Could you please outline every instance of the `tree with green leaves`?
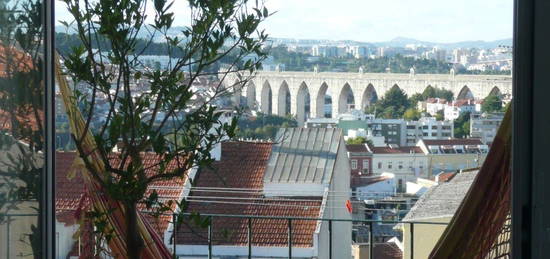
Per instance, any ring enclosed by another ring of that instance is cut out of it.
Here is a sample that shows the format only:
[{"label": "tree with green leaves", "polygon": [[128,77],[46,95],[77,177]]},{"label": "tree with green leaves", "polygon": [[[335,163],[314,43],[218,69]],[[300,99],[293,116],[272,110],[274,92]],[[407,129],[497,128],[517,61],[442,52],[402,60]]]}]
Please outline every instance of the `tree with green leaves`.
[{"label": "tree with green leaves", "polygon": [[444,99],[448,101],[452,101],[454,97],[454,95],[452,91],[436,87],[429,86],[423,91],[422,95],[423,101],[427,100],[429,98],[439,98]]},{"label": "tree with green leaves", "polygon": [[465,138],[469,136],[470,132],[470,112],[465,112],[460,114],[458,118],[454,120],[454,134],[455,138]]},{"label": "tree with green leaves", "polygon": [[481,108],[482,112],[498,112],[503,110],[503,108],[502,101],[500,97],[496,95],[488,95],[483,101]]},{"label": "tree with green leaves", "polygon": [[[139,258],[144,245],[136,223],[138,203],[143,203],[161,212],[170,206],[159,200],[155,192],[146,196],[147,187],[159,181],[184,177],[190,169],[201,166],[210,166],[213,160],[209,152],[222,140],[235,137],[236,119],[229,123],[224,121],[222,115],[213,104],[219,98],[231,92],[233,87],[245,84],[260,66],[267,55],[262,48],[268,35],[258,27],[270,14],[261,3],[244,0],[225,1],[215,0],[188,0],[191,24],[181,30],[181,36],[172,36],[169,32],[174,23],[173,1],[163,0],[123,0],[119,1],[105,0],[92,1],[64,0],[67,8],[73,18],[80,44],[64,57],[68,74],[76,84],[85,85],[87,91],[79,91],[75,87],[75,95],[81,104],[87,130],[96,116],[98,97],[104,96],[109,108],[106,117],[93,132],[97,143],[98,152],[106,167],[106,172],[95,172],[87,154],[83,153],[83,136],[73,136],[76,145],[84,164],[109,197],[122,203],[125,211],[127,253],[130,258]],[[137,35],[145,31],[149,33],[145,46],[153,43],[153,39],[163,38],[166,49],[166,55],[174,59],[165,70],[158,67],[143,70],[139,57],[145,52]],[[164,158],[156,165],[159,169],[154,175],[147,175],[140,154],[149,150]],[[202,89],[193,88],[201,78],[219,78],[220,82]],[[230,65],[222,70],[211,71],[211,67],[229,55],[233,55]],[[222,85],[223,79],[231,73],[238,73],[240,80],[233,85]],[[147,88],[144,92],[132,86],[136,80],[145,80]],[[182,159],[176,170],[167,171],[167,162]],[[112,165],[108,162],[113,154],[120,161],[119,165]],[[123,143],[115,155],[110,151],[119,143]],[[185,207],[185,201],[181,201],[179,207]],[[254,59],[244,58],[253,55]]]},{"label": "tree with green leaves", "polygon": [[372,146],[372,140],[368,139],[364,137],[359,136],[359,137],[352,138],[348,138],[346,142],[346,144],[351,144],[349,145],[356,144],[367,144],[371,146]]},{"label": "tree with green leaves", "polygon": [[406,110],[403,116],[404,119],[407,120],[417,120],[421,118],[422,114],[415,108],[410,108]]},{"label": "tree with green leaves", "polygon": [[444,119],[444,111],[442,110],[438,110],[435,116],[435,117],[437,121],[443,121]]},{"label": "tree with green leaves", "polygon": [[417,107],[418,102],[421,101],[425,101],[425,99],[422,94],[418,93],[414,93],[409,99],[409,104],[412,107]]},{"label": "tree with green leaves", "polygon": [[403,114],[410,107],[410,102],[407,97],[406,93],[395,84],[391,89],[386,92],[383,98],[379,100],[373,105],[369,106],[366,110],[367,113],[371,113],[376,115],[376,117],[380,117],[389,119],[396,118],[402,118]]}]

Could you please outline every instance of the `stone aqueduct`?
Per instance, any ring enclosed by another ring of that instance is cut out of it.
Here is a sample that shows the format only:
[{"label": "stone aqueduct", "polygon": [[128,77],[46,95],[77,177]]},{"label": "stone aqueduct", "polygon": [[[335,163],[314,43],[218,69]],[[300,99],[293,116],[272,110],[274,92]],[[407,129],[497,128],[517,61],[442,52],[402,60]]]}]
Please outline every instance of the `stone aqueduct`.
[{"label": "stone aqueduct", "polygon": [[475,75],[429,74],[363,73],[305,72],[267,72],[261,71],[245,85],[235,85],[239,81],[236,74],[229,74],[224,81],[224,85],[233,87],[234,94],[233,99],[236,104],[244,105],[255,108],[264,113],[282,115],[291,114],[297,116],[298,122],[303,122],[307,117],[320,118],[325,117],[325,107],[331,107],[332,118],[352,108],[361,109],[371,104],[393,87],[399,87],[409,96],[417,93],[421,93],[428,87],[436,87],[452,91],[456,99],[474,98],[480,99],[492,94],[511,96],[512,92],[512,76],[494,75]]}]

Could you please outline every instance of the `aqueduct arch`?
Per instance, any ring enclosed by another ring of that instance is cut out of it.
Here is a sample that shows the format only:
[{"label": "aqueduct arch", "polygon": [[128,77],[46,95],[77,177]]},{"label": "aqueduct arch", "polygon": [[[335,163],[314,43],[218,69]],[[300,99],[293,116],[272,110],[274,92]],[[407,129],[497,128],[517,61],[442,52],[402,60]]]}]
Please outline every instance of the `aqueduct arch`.
[{"label": "aqueduct arch", "polygon": [[364,90],[362,98],[361,107],[362,110],[376,102],[378,99],[378,95],[376,91],[376,90],[372,84],[368,84],[367,88]]},{"label": "aqueduct arch", "polygon": [[268,81],[266,80],[263,85],[262,88],[261,95],[260,108],[261,112],[265,113],[266,114],[272,114],[273,103],[272,98],[272,90],[270,85]]},{"label": "aqueduct arch", "polygon": [[465,85],[460,91],[456,98],[457,100],[466,99],[473,99],[475,98],[473,93],[468,86]]},{"label": "aqueduct arch", "polygon": [[[249,106],[262,112],[282,115],[290,113],[301,118],[307,118],[306,101],[306,93],[311,95],[309,106],[311,114],[319,118],[327,116],[335,118],[342,112],[347,112],[350,108],[361,109],[373,103],[396,84],[409,96],[418,93],[422,94],[425,90],[435,88],[449,90],[458,99],[482,98],[490,94],[494,94],[508,97],[512,97],[512,83],[511,76],[501,75],[424,74],[370,73],[298,72],[278,72],[258,71],[245,87],[234,91],[235,95],[247,95],[241,99],[240,104]],[[246,75],[230,75],[223,79],[226,86],[233,85],[237,79],[246,77]]]},{"label": "aqueduct arch", "polygon": [[310,93],[308,87],[305,82],[302,82],[299,87],[298,92],[296,96],[296,100],[297,108],[296,114],[298,123],[302,123],[306,121],[310,116],[311,110],[311,102]]},{"label": "aqueduct arch", "polygon": [[353,109],[355,109],[355,97],[353,92],[349,84],[347,82],[341,90],[338,99],[338,114],[340,114],[348,112]]},{"label": "aqueduct arch", "polygon": [[249,81],[246,88],[246,106],[250,108],[251,109],[256,109],[256,87],[254,83],[255,82]]},{"label": "aqueduct arch", "polygon": [[277,112],[279,116],[285,116],[291,113],[291,96],[290,91],[288,85],[286,81],[283,81],[283,82],[279,88],[277,100]]},{"label": "aqueduct arch", "polygon": [[318,92],[316,99],[316,117],[319,118],[331,118],[332,116],[332,96],[329,91],[328,86],[326,82],[323,82]]}]

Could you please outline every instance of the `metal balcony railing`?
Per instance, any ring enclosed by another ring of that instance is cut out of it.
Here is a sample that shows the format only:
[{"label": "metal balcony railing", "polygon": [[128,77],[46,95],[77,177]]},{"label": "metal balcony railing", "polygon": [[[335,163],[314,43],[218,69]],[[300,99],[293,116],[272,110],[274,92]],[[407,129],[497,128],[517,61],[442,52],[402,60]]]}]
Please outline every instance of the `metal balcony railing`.
[{"label": "metal balcony railing", "polygon": [[[293,242],[294,228],[300,228],[300,222],[309,221],[320,221],[327,222],[328,240],[327,244],[319,244],[319,247],[324,246],[328,246],[328,258],[336,258],[334,251],[333,241],[334,237],[333,232],[333,222],[350,222],[355,226],[362,226],[368,228],[368,237],[369,259],[385,259],[374,257],[373,249],[377,244],[375,240],[377,238],[373,230],[375,226],[380,224],[391,225],[403,224],[409,226],[408,233],[400,233],[407,236],[411,240],[403,250],[407,250],[408,259],[415,259],[415,226],[424,225],[433,225],[446,226],[448,223],[434,222],[406,221],[364,220],[319,218],[289,217],[242,215],[212,214],[203,214],[200,216],[208,218],[209,223],[206,230],[207,234],[208,258],[210,259],[214,257],[213,251],[214,243],[214,232],[215,224],[212,224],[215,218],[227,220],[229,218],[244,220],[247,224],[246,234],[247,252],[247,258],[253,258],[253,242],[252,238],[255,233],[253,221],[270,220],[280,220],[286,222],[286,246],[288,250],[287,258],[292,258],[295,244]],[[11,238],[11,225],[17,218],[26,217],[36,217],[36,214],[2,214],[2,220],[0,223],[1,234],[6,236],[0,237],[5,243],[0,246],[5,248],[5,254],[0,255],[1,258],[10,258],[14,253],[10,249],[14,244],[15,241],[22,241]],[[510,219],[502,228],[501,234],[485,259],[510,258]],[[178,228],[172,228],[170,241],[172,250],[174,258],[178,258],[177,251],[177,243],[174,239],[178,234]],[[177,222],[178,214],[173,214],[171,223]],[[192,214],[182,214],[186,217]],[[404,232],[406,228],[401,228]]]},{"label": "metal balcony railing", "polygon": [[[405,221],[365,220],[343,219],[319,218],[291,217],[262,216],[246,215],[209,214],[201,214],[201,216],[210,218],[208,219],[207,236],[208,252],[207,257],[210,259],[215,256],[212,251],[214,241],[213,238],[214,224],[212,224],[215,218],[234,218],[246,220],[247,224],[247,245],[248,251],[247,255],[249,259],[253,258],[252,248],[253,246],[252,238],[254,232],[252,220],[279,220],[286,221],[287,229],[287,238],[288,258],[293,258],[293,228],[296,226],[294,222],[307,221],[323,221],[328,223],[328,245],[328,258],[338,258],[334,256],[333,237],[333,222],[350,222],[355,225],[359,225],[368,226],[369,259],[385,259],[373,257],[373,252],[375,245],[375,238],[373,227],[377,224],[388,224],[390,225],[405,224],[409,226],[410,247],[409,259],[414,259],[414,237],[415,225],[436,225],[445,226],[449,223],[435,222]],[[174,258],[177,258],[175,237],[179,234],[176,232],[172,234],[172,247]],[[173,222],[177,222],[178,214],[173,214]],[[326,244],[318,244],[323,247]],[[191,214],[184,214],[185,217]]]}]

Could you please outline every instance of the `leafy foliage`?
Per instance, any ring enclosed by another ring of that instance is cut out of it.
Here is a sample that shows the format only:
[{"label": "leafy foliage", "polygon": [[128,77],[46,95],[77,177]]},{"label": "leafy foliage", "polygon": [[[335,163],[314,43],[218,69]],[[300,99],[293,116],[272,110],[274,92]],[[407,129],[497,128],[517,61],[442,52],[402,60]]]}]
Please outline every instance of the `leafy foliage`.
[{"label": "leafy foliage", "polygon": [[429,98],[439,98],[444,99],[448,101],[452,101],[454,97],[454,95],[452,91],[430,86],[429,86],[423,91],[422,95],[423,101],[427,100]]},{"label": "leafy foliage", "polygon": [[[94,171],[82,141],[82,136],[74,136],[76,145],[86,166],[108,196],[124,204],[129,228],[126,236],[128,257],[137,259],[144,244],[136,230],[136,204],[142,202],[165,213],[170,204],[162,202],[153,194],[147,197],[145,193],[148,186],[158,181],[184,177],[190,168],[210,166],[213,160],[210,154],[213,147],[225,139],[235,137],[237,118],[228,123],[213,104],[220,97],[228,94],[232,87],[245,83],[261,65],[266,56],[262,47],[268,36],[258,27],[270,15],[267,9],[258,3],[250,4],[248,0],[223,1],[215,0],[189,0],[191,24],[181,29],[181,36],[173,36],[168,33],[174,22],[173,2],[165,0],[154,0],[151,6],[146,0],[96,1],[63,0],[74,19],[78,40],[65,56],[65,65],[74,82],[88,87],[83,91],[75,91],[77,96],[81,97],[87,130],[96,115],[98,96],[104,96],[109,110],[94,135],[98,148],[98,154],[106,166],[106,172]],[[156,67],[143,69],[139,57],[158,46],[172,61],[167,69]],[[232,86],[208,85],[199,90],[194,87],[202,79],[223,78],[231,73],[238,73],[241,80]],[[152,175],[147,175],[140,154],[146,151],[153,152],[165,158],[158,162],[158,171]],[[149,40],[138,39],[138,34],[145,29],[147,14],[155,15],[147,28],[151,36]],[[109,165],[111,151],[118,143],[122,143],[116,156],[121,161],[120,165]],[[132,86],[136,80],[143,80],[147,89],[143,91]],[[222,70],[218,70],[217,64],[228,57],[229,65]],[[179,161],[177,169],[169,172],[167,164],[175,160]],[[165,40],[161,45],[156,45],[151,39],[156,35]],[[255,59],[244,59],[253,54]]]},{"label": "leafy foliage", "polygon": [[465,112],[461,114],[460,114],[458,118],[454,120],[454,137],[457,138],[467,138],[470,133],[470,112]]},{"label": "leafy foliage", "polygon": [[348,138],[346,142],[348,144],[360,144],[369,143],[369,141],[372,145],[371,141],[366,139],[367,138],[363,137],[359,136],[360,137],[352,138]]},{"label": "leafy foliage", "polygon": [[297,122],[294,118],[290,117],[284,117],[273,115],[269,115],[260,113],[254,118],[243,118],[239,120],[238,125],[238,130],[236,134],[238,138],[252,139],[275,140],[276,134],[279,128],[297,127]]},{"label": "leafy foliage", "polygon": [[407,97],[404,91],[400,89],[396,84],[389,90],[385,93],[384,97],[379,100],[373,105],[369,106],[365,112],[370,113],[377,115],[375,116],[389,119],[396,118],[402,118],[404,113],[410,106],[410,102]]},{"label": "leafy foliage", "polygon": [[502,101],[500,97],[496,95],[488,95],[484,100],[481,107],[482,112],[498,112],[503,110],[503,105]]},{"label": "leafy foliage", "polygon": [[412,108],[407,109],[402,117],[406,120],[416,120],[420,119],[422,114],[416,108],[412,107]]}]

